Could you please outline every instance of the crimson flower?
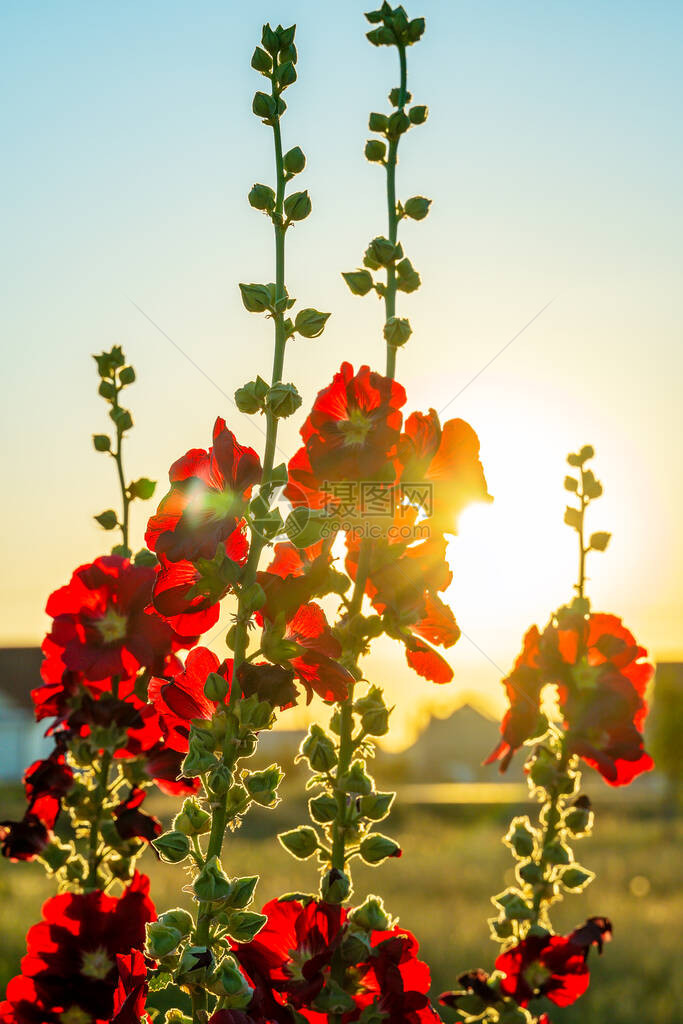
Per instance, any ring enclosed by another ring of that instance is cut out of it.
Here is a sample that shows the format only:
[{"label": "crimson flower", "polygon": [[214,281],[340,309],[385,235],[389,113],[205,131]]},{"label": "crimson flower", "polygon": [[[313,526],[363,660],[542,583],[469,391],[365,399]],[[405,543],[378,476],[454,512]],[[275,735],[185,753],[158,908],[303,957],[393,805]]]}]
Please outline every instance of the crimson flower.
[{"label": "crimson flower", "polygon": [[[430,973],[427,964],[417,958],[418,944],[413,934],[406,930],[396,928],[384,932],[374,931],[371,937],[371,951],[366,963],[360,967],[362,979],[354,999],[359,1012],[371,1006],[376,1013],[382,1014],[383,1024],[438,1024],[440,1018],[431,1006],[428,995],[431,983]],[[350,1020],[357,1019],[360,1014],[352,1014]]]},{"label": "crimson flower", "polygon": [[290,660],[291,667],[307,691],[309,703],[314,691],[327,702],[341,701],[346,698],[349,684],[353,681],[353,675],[337,662],[342,653],[341,645],[332,632],[322,608],[314,601],[301,606],[287,624],[285,635],[286,639],[297,646],[298,651]]},{"label": "crimson flower", "polygon": [[568,1006],[575,1002],[588,988],[590,976],[586,961],[590,947],[595,944],[601,953],[603,941],[611,937],[611,924],[606,918],[592,918],[568,936],[552,935],[531,935],[496,958],[495,966],[504,976],[501,981],[501,990],[505,995],[512,996],[520,1006],[526,1006],[531,999],[544,996],[559,1006]]},{"label": "crimson flower", "polygon": [[220,663],[218,657],[206,648],[199,647],[188,653],[185,666],[169,679],[155,677],[150,682],[148,696],[158,716],[167,747],[182,753],[187,753],[191,722],[195,719],[211,720],[217,707],[217,702],[208,699],[204,693],[204,686],[209,673],[219,673],[230,683],[232,676],[232,661]]},{"label": "crimson flower", "polygon": [[101,557],[75,571],[69,583],[51,594],[45,611],[55,620],[43,650],[53,658],[58,654],[66,670],[81,674],[87,680],[95,681],[109,679],[114,676],[124,679],[133,675],[143,666],[159,672],[170,653],[181,647],[191,647],[196,641],[196,636],[188,638],[181,637],[153,611],[148,611],[157,572],[154,567],[133,564],[118,554]]},{"label": "crimson flower", "polygon": [[652,759],[644,750],[642,731],[647,711],[645,691],[655,669],[644,660],[646,653],[617,617],[600,613],[585,614],[573,607],[560,610],[541,635],[534,626],[526,636],[524,648],[511,674],[504,680],[510,704],[502,723],[502,741],[486,762],[501,759],[501,771],[506,768],[515,750],[537,734],[542,690],[548,684],[556,685],[568,752],[576,754],[598,771],[609,784],[616,786],[630,783],[635,776],[654,767]]},{"label": "crimson flower", "polygon": [[351,364],[344,362],[330,384],[318,394],[311,411],[301,430],[304,445],[289,462],[289,483],[285,492],[292,504],[319,507],[334,499],[334,489],[324,485],[352,481],[359,482],[384,481],[393,482],[394,472],[391,460],[395,454],[402,421],[401,408],[407,399],[403,387],[394,380],[372,371],[364,364],[355,375]]},{"label": "crimson flower", "polygon": [[150,518],[145,540],[149,549],[163,555],[171,562],[211,560],[220,544],[225,543],[239,525],[253,486],[261,478],[261,465],[257,454],[253,449],[239,445],[223,419],[218,417],[214,425],[212,446],[208,450],[192,449],[174,463],[169,470],[170,491],[162,500],[155,515]]},{"label": "crimson flower", "polygon": [[107,1024],[111,1021],[117,978],[116,956],[143,947],[145,940],[145,924],[157,917],[149,895],[149,879],[137,873],[119,898],[96,891],[81,894],[67,893],[53,897],[44,904],[42,921],[30,929],[27,936],[27,953],[22,962],[22,974],[9,981],[5,1003],[0,1004],[0,1019],[8,1024]]},{"label": "crimson flower", "polygon": [[147,971],[144,954],[140,950],[134,949],[127,954],[117,954],[118,983],[114,996],[113,1006],[114,1014],[111,1020],[111,1024],[139,1024],[143,1021],[148,1021],[149,1017],[145,1013],[146,999],[148,990]]}]

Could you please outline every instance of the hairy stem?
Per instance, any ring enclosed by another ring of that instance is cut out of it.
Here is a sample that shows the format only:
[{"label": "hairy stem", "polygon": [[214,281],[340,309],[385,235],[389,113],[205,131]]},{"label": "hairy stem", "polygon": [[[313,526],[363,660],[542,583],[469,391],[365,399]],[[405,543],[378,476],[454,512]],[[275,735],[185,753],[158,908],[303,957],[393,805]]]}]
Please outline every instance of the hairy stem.
[{"label": "hairy stem", "polygon": [[[397,240],[398,224],[396,193],[396,172],[399,138],[390,141],[386,165],[388,223],[388,238],[395,245]],[[396,297],[397,287],[395,266],[391,264],[387,269],[387,279],[385,297],[385,322],[396,314]],[[398,103],[399,110],[403,111],[406,102],[407,90],[407,71],[406,52],[404,46],[399,46],[400,80]],[[395,377],[397,347],[387,343],[386,375],[391,378]]]}]

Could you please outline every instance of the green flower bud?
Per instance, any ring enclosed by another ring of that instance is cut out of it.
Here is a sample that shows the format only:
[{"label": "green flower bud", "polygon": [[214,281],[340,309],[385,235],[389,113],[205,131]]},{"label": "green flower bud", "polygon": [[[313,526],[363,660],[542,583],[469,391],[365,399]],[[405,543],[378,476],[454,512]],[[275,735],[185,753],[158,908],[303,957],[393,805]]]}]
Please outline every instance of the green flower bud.
[{"label": "green flower bud", "polygon": [[108,436],[99,434],[100,435],[93,435],[93,444],[96,451],[101,452],[107,452],[111,450],[111,441]]},{"label": "green flower bud", "polygon": [[363,296],[373,289],[373,279],[371,274],[366,270],[357,270],[357,271],[341,273],[352,293],[356,295]]},{"label": "green flower bud", "polygon": [[396,43],[396,38],[391,29],[383,25],[366,33],[366,37],[374,46],[393,45]]},{"label": "green flower bud", "polygon": [[262,284],[245,284],[241,283],[239,285],[244,306],[250,312],[260,313],[266,311],[273,312],[270,292],[267,286]]},{"label": "green flower bud", "polygon": [[419,105],[411,108],[408,113],[410,122],[414,125],[421,125],[426,121],[428,114],[428,107],[423,105]]},{"label": "green flower bud", "polygon": [[536,885],[542,881],[544,872],[542,866],[530,860],[518,865],[517,870],[517,874],[520,880],[525,883],[531,885]]},{"label": "green flower bud", "polygon": [[366,142],[364,150],[364,154],[367,160],[371,162],[381,162],[385,159],[386,153],[386,146],[383,141],[371,139]]},{"label": "green flower bud", "polygon": [[293,62],[287,61],[278,68],[277,79],[279,86],[283,89],[285,89],[296,82],[297,78],[297,73]]},{"label": "green flower bud", "polygon": [[384,337],[388,344],[394,347],[399,347],[405,344],[413,332],[408,319],[394,316],[388,319],[385,323],[383,331]]},{"label": "green flower bud", "polygon": [[398,138],[410,128],[410,120],[403,110],[397,110],[392,113],[388,119],[387,134],[389,138],[394,140]]},{"label": "green flower bud", "polygon": [[260,73],[266,75],[270,74],[272,67],[272,61],[270,56],[261,47],[257,46],[254,51],[251,61],[251,67]]},{"label": "green flower bud", "polygon": [[567,810],[564,815],[563,823],[574,836],[580,836],[588,834],[592,830],[593,815],[590,797],[583,795],[577,798],[574,802]]},{"label": "green flower bud", "polygon": [[292,45],[295,37],[296,25],[293,25],[285,29],[280,26],[276,30],[279,42],[280,51],[282,52]]},{"label": "green flower bud", "polygon": [[213,957],[209,949],[203,946],[192,946],[186,948],[179,963],[175,979],[180,984],[188,984],[197,985],[204,981],[213,961]]},{"label": "green flower bud", "polygon": [[542,859],[544,863],[552,865],[562,865],[569,864],[572,859],[571,853],[567,846],[558,840],[555,840],[545,846],[542,851]]},{"label": "green flower bud", "polygon": [[99,395],[107,400],[113,400],[116,394],[116,388],[110,381],[102,380],[98,388]]},{"label": "green flower bud", "polygon": [[110,857],[107,861],[107,866],[113,877],[125,883],[131,880],[134,874],[135,868],[135,862],[133,856],[123,856]]},{"label": "green flower bud", "polygon": [[268,393],[266,401],[268,407],[276,418],[285,418],[293,414],[302,405],[302,399],[297,390],[294,384],[278,382],[271,387]]},{"label": "green flower bud", "polygon": [[122,434],[131,428],[133,424],[131,413],[127,410],[120,408],[115,408],[109,411],[109,416],[115,424],[118,432]]},{"label": "green flower bud", "polygon": [[513,922],[503,917],[496,919],[489,919],[489,925],[492,936],[498,939],[504,940],[511,937],[514,933],[514,927]]},{"label": "green flower bud", "polygon": [[387,116],[381,113],[373,112],[369,114],[369,130],[373,132],[385,132],[387,129],[389,120]]},{"label": "green flower bud", "polygon": [[272,96],[263,92],[257,91],[252,102],[252,109],[254,114],[259,117],[267,123],[271,123],[276,119],[278,107]]},{"label": "green flower bud", "polygon": [[318,543],[322,539],[329,535],[330,525],[330,518],[326,513],[300,505],[288,515],[284,525],[285,531],[290,541],[299,548],[306,548]]},{"label": "green flower bud", "polygon": [[398,279],[397,285],[400,290],[407,293],[411,293],[419,288],[421,282],[419,274],[415,271],[409,259],[404,257],[397,265],[396,268]]},{"label": "green flower bud", "polygon": [[230,788],[227,795],[226,806],[228,819],[230,820],[243,814],[249,805],[249,795],[242,785],[236,784]]},{"label": "green flower bud", "polygon": [[269,386],[259,375],[256,380],[249,382],[235,392],[235,401],[239,410],[248,414],[252,414],[265,410],[265,399],[269,390]]},{"label": "green flower bud", "polygon": [[392,792],[383,792],[365,795],[360,798],[360,813],[365,817],[373,821],[378,821],[384,819],[388,814],[396,794]]},{"label": "green flower bud", "polygon": [[189,841],[187,835],[176,830],[172,830],[163,834],[152,841],[152,844],[159,854],[160,858],[167,863],[180,863],[189,855],[190,849]]},{"label": "green flower bud", "polygon": [[[398,106],[400,97],[400,90],[397,88],[393,88],[388,96],[390,103],[394,106]],[[405,103],[410,103],[412,99],[412,94],[406,90],[404,97]]]},{"label": "green flower bud", "polygon": [[337,817],[338,807],[336,799],[332,796],[327,794],[322,794],[317,797],[311,799],[308,804],[311,818],[318,823],[326,823],[334,821]]},{"label": "green flower bud", "polygon": [[331,903],[341,903],[349,897],[351,890],[351,881],[347,874],[339,869],[334,868],[322,876],[320,889],[321,897],[324,901]]},{"label": "green flower bud", "polygon": [[175,929],[180,932],[182,936],[186,936],[190,934],[195,924],[192,915],[185,910],[180,908],[175,908],[161,914],[158,920],[159,924]]},{"label": "green flower bud", "polygon": [[280,46],[280,41],[276,32],[272,30],[269,24],[263,26],[262,37],[262,45],[273,57],[278,53]]},{"label": "green flower bud", "polygon": [[183,940],[183,934],[177,929],[157,921],[146,924],[146,954],[153,959],[162,959],[175,951]]},{"label": "green flower bud", "polygon": [[582,891],[595,877],[594,873],[578,865],[573,865],[563,871],[561,878],[562,885],[567,889],[573,891]]},{"label": "green flower bud", "polygon": [[515,817],[511,823],[508,832],[505,837],[504,841],[514,852],[517,857],[522,858],[526,858],[530,857],[534,850],[536,833],[531,827],[527,817]]},{"label": "green flower bud", "polygon": [[270,213],[274,210],[276,199],[273,189],[268,186],[258,183],[253,186],[248,195],[248,201],[253,208],[261,211]]},{"label": "green flower bud", "polygon": [[399,857],[403,854],[400,846],[393,840],[379,833],[373,833],[362,840],[360,844],[359,850],[361,858],[368,864],[375,865],[391,857]]},{"label": "green flower bud", "polygon": [[382,736],[388,732],[388,722],[390,711],[384,702],[382,690],[376,686],[372,686],[367,695],[355,702],[354,709],[361,717],[361,726],[367,734],[373,736]]},{"label": "green flower bud", "polygon": [[404,213],[410,218],[419,221],[425,218],[429,211],[432,201],[422,196],[413,196],[406,201],[404,205]]},{"label": "green flower bud", "polygon": [[307,190],[293,193],[285,199],[284,206],[284,213],[289,220],[296,222],[304,220],[310,214],[312,206],[310,198]]},{"label": "green flower bud", "polygon": [[297,146],[292,148],[284,155],[283,162],[284,169],[287,174],[294,175],[300,173],[304,170],[306,163],[306,158],[301,148]]},{"label": "green flower bud", "polygon": [[214,975],[209,983],[209,987],[213,993],[221,997],[221,1005],[226,1009],[245,1009],[251,1001],[254,991],[249,985],[233,956],[226,956],[218,966]]},{"label": "green flower bud", "polygon": [[251,903],[258,880],[258,876],[247,876],[231,879],[231,892],[226,902],[226,906],[232,909],[243,909]]},{"label": "green flower bud", "polygon": [[381,898],[371,895],[359,906],[349,913],[349,918],[359,927],[369,932],[377,930],[382,931],[390,929],[393,923],[391,918],[386,912]]},{"label": "green flower bud", "polygon": [[295,829],[279,834],[278,839],[284,848],[295,857],[302,860],[310,858],[318,850],[318,838],[314,829],[309,826],[301,826]]},{"label": "green flower bud", "polygon": [[188,753],[183,760],[182,769],[183,774],[188,777],[196,777],[216,767],[217,761],[213,753],[208,750],[204,741],[191,733],[189,743],[189,748]]},{"label": "green flower bud", "polygon": [[118,524],[117,516],[115,510],[109,509],[93,517],[100,526],[107,531],[115,529]]},{"label": "green flower bud", "polygon": [[262,914],[245,910],[241,910],[230,914],[229,921],[229,933],[233,940],[237,942],[250,942],[263,927],[267,921],[267,917]]},{"label": "green flower bud", "polygon": [[386,238],[381,236],[373,239],[371,242],[368,250],[372,257],[377,261],[380,266],[389,266],[397,257],[399,247]]},{"label": "green flower bud", "polygon": [[193,885],[193,889],[197,899],[203,902],[218,902],[229,896],[231,891],[230,881],[223,870],[220,861],[214,856],[208,860],[195,879]]},{"label": "green flower bud", "polygon": [[313,308],[306,308],[299,311],[295,319],[294,326],[295,330],[303,337],[310,339],[316,338],[322,335],[327,321],[330,315],[329,313],[323,313]]},{"label": "green flower bud", "polygon": [[330,771],[337,764],[337,755],[334,742],[318,724],[311,724],[308,734],[301,744],[300,751],[301,756],[308,760],[310,766],[313,771],[320,772]]},{"label": "green flower bud", "polygon": [[208,700],[220,703],[224,702],[228,694],[230,686],[228,680],[218,673],[212,672],[207,677],[204,687],[204,693]]},{"label": "green flower bud", "polygon": [[135,369],[131,366],[124,366],[119,373],[119,381],[122,386],[127,386],[133,383],[136,378]]},{"label": "green flower bud", "polygon": [[51,873],[55,873],[65,866],[70,859],[74,854],[72,845],[63,845],[59,840],[55,838],[39,853],[39,858],[49,869]]},{"label": "green flower bud", "polygon": [[174,820],[173,825],[175,830],[189,836],[202,834],[210,830],[211,824],[211,815],[202,808],[195,797],[185,799],[181,810]]},{"label": "green flower bud", "polygon": [[267,807],[274,807],[279,801],[277,795],[277,789],[284,775],[278,765],[273,764],[267,768],[244,775],[243,783],[252,800],[262,806]]},{"label": "green flower bud", "polygon": [[132,482],[128,488],[128,492],[131,499],[149,500],[153,496],[156,486],[156,481],[153,481],[146,477],[142,477]]}]

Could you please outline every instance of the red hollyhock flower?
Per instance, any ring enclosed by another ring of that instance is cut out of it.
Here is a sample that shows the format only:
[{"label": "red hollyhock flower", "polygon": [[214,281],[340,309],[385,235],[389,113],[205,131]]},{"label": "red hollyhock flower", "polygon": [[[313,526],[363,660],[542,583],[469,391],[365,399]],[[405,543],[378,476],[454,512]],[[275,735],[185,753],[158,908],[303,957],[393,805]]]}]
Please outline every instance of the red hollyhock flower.
[{"label": "red hollyhock flower", "polygon": [[201,559],[212,560],[220,544],[226,542],[239,525],[253,486],[261,479],[261,467],[259,458],[253,449],[239,445],[220,416],[214,424],[212,447],[207,451],[193,448],[172,465],[169,473],[170,491],[162,500],[155,515],[150,519],[145,539],[149,549],[165,556],[169,562],[195,562]]},{"label": "red hollyhock flower", "polygon": [[181,768],[184,757],[183,753],[172,749],[161,743],[147,752],[143,764],[146,772],[163,793],[173,796],[184,795],[190,795],[197,792],[200,786],[200,778],[188,778],[182,775]]},{"label": "red hollyhock flower", "polygon": [[[344,937],[347,914],[346,908],[314,900],[308,902],[272,900],[262,910],[269,920],[252,942],[236,946],[235,954],[255,989],[254,1002],[268,1019],[284,1022],[291,1018],[282,1012],[287,1005],[313,1024],[323,1024],[327,1017],[312,1007],[329,977],[332,963]],[[387,1024],[431,1024],[439,1019],[430,1006],[427,994],[431,983],[427,966],[417,959],[417,942],[410,932],[395,927],[388,931],[376,931],[370,934],[370,951],[366,961],[349,967],[344,989],[354,998],[355,1009],[343,1015],[344,1024],[358,1021],[371,1005]]]},{"label": "red hollyhock flower", "polygon": [[133,787],[125,800],[113,811],[113,815],[117,832],[124,839],[138,838],[150,842],[162,833],[162,826],[158,819],[140,809],[146,795],[145,791],[138,787]]},{"label": "red hollyhock flower", "polygon": [[637,775],[652,768],[652,759],[644,750],[642,731],[648,708],[643,695],[655,669],[644,660],[647,651],[636,644],[633,636],[615,616],[595,613],[587,616],[572,607],[562,610],[540,635],[535,627],[527,634],[524,650],[510,676],[504,682],[511,702],[502,724],[503,740],[486,762],[501,759],[501,771],[506,768],[515,750],[526,740],[537,735],[541,695],[544,685],[556,684],[565,728],[567,749],[598,770],[610,785],[626,785]]},{"label": "red hollyhock flower", "polygon": [[[441,684],[450,682],[453,677],[452,669],[446,660],[433,648],[433,644],[448,648],[458,641],[461,633],[451,610],[438,595],[452,582],[452,574],[446,559],[446,541],[442,536],[432,537],[415,544],[381,541],[373,543],[370,553],[370,563],[365,591],[377,612],[383,616],[385,631],[405,644],[407,663],[422,677]],[[359,550],[359,542],[347,536],[346,569],[353,580],[356,576]]]},{"label": "red hollyhock flower", "polygon": [[330,501],[330,492],[325,493],[323,484],[343,481],[393,481],[394,475],[391,459],[395,454],[402,421],[401,408],[407,399],[403,387],[395,381],[372,371],[364,364],[355,375],[351,364],[344,362],[328,387],[319,392],[309,416],[301,429],[304,445],[289,462],[290,482],[284,492],[293,504],[319,508]]},{"label": "red hollyhock flower", "polygon": [[59,746],[48,758],[34,762],[24,773],[23,781],[28,804],[23,820],[16,822],[7,820],[0,822],[0,838],[3,855],[14,861],[31,860],[44,849],[52,837],[52,832],[61,808],[61,799],[71,788],[73,781],[73,772],[66,762],[64,754]]},{"label": "red hollyhock flower", "polygon": [[27,938],[27,954],[22,961],[22,974],[8,982],[6,1002],[0,1005],[0,1019],[12,1024],[107,1024],[111,1021],[117,978],[116,956],[144,946],[145,924],[157,917],[149,895],[149,879],[137,873],[119,899],[96,891],[84,894],[65,893],[48,900],[43,907],[43,921],[30,929]]},{"label": "red hollyhock flower", "polygon": [[117,676],[123,679],[133,675],[143,666],[161,672],[165,660],[174,649],[193,646],[197,638],[182,638],[155,613],[147,611],[156,578],[156,568],[134,564],[117,554],[99,558],[75,571],[69,583],[52,594],[48,600],[46,612],[55,619],[44,650],[53,657],[57,650],[66,669],[83,675],[86,680],[97,681]]},{"label": "red hollyhock flower", "polygon": [[452,419],[441,425],[436,411],[431,408],[428,414],[414,413],[407,419],[398,443],[397,467],[402,498],[410,504],[415,504],[428,514],[435,530],[455,534],[457,517],[470,503],[491,501],[479,456],[479,439],[470,425],[461,419]]},{"label": "red hollyhock flower", "polygon": [[591,945],[597,945],[600,953],[604,941],[611,937],[611,924],[607,918],[591,918],[567,937],[558,935],[537,935],[529,936],[499,956],[495,963],[496,969],[504,974],[501,984],[501,990],[505,995],[512,996],[520,1006],[526,1006],[531,999],[544,996],[559,1006],[568,1006],[575,1002],[588,988],[590,976],[586,961]]},{"label": "red hollyhock flower", "polygon": [[298,901],[284,901],[272,900],[264,906],[262,912],[269,920],[250,943],[236,945],[235,954],[267,1008],[266,1013],[288,1002],[298,1010],[310,1005],[323,988],[326,972],[341,938],[342,926],[347,916],[346,908],[311,899],[306,905]]},{"label": "red hollyhock flower", "polygon": [[220,663],[218,657],[206,648],[199,647],[189,652],[185,665],[170,680],[156,677],[151,680],[149,687],[149,698],[158,716],[167,746],[182,753],[187,753],[190,728],[193,719],[211,719],[218,705],[215,701],[209,700],[204,693],[204,686],[209,673],[220,673],[230,684],[232,676],[232,661]]},{"label": "red hollyhock flower", "polygon": [[147,970],[144,954],[140,950],[133,949],[130,953],[122,955],[117,953],[118,985],[114,995],[113,1007],[114,1015],[111,1020],[111,1024],[139,1024],[150,1021],[149,1015],[145,1014],[146,999],[148,991]]},{"label": "red hollyhock flower", "polygon": [[337,662],[342,653],[341,644],[333,635],[322,608],[314,601],[300,607],[287,624],[284,638],[298,646],[299,651],[290,661],[291,667],[307,691],[309,703],[314,692],[330,703],[346,699],[349,684],[353,681],[353,675]]}]

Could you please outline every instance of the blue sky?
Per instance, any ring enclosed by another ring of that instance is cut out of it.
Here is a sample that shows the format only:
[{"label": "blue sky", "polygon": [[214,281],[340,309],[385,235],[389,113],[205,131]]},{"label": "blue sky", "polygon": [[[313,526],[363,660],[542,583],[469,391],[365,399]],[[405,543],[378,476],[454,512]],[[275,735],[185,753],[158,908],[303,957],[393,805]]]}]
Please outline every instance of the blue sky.
[{"label": "blue sky", "polygon": [[[272,181],[271,137],[249,109],[260,78],[248,65],[264,19],[298,24],[299,82],[288,93],[284,143],[304,148],[314,213],[288,240],[288,285],[301,302],[334,312],[323,339],[291,343],[285,377],[298,383],[306,406],[343,359],[382,366],[380,306],[348,294],[338,272],[357,266],[369,238],[386,230],[382,174],[362,159],[369,110],[386,110],[386,93],[398,81],[393,53],[367,45],[361,3],[5,3],[0,14],[3,41],[1,134],[7,199],[3,228],[4,390],[2,642],[39,642],[46,595],[107,543],[88,516],[112,504],[116,494],[108,462],[92,453],[90,435],[106,426],[89,353],[122,342],[139,373],[131,399],[137,425],[130,447],[130,472],[162,479],[172,459],[189,447],[208,444],[214,416],[224,414],[244,443],[261,444],[261,432],[222,395],[270,366],[271,335],[266,323],[242,311],[236,282],[272,278],[271,236],[267,222],[245,203],[253,181]],[[574,574],[572,541],[562,523],[564,454],[590,440],[607,490],[594,526],[614,530],[613,543],[592,572],[595,603],[621,613],[658,656],[682,656],[683,552],[680,530],[682,254],[681,133],[683,7],[677,3],[451,3],[428,0],[408,12],[427,16],[427,34],[409,54],[409,89],[430,108],[430,121],[400,144],[399,196],[422,193],[435,200],[428,220],[403,230],[404,247],[424,279],[421,291],[400,301],[416,332],[398,361],[411,408],[435,407],[470,420],[479,434],[495,507],[472,519],[453,547],[455,612],[467,635],[453,653],[459,685],[493,693],[527,625],[567,598]],[[550,307],[463,392],[463,387],[550,300]],[[297,423],[283,434],[283,447],[295,450]],[[162,330],[205,371],[209,381],[166,339]],[[420,685],[424,701],[450,701]],[[134,523],[142,538],[143,510]],[[400,685],[414,684],[399,668]]]}]

